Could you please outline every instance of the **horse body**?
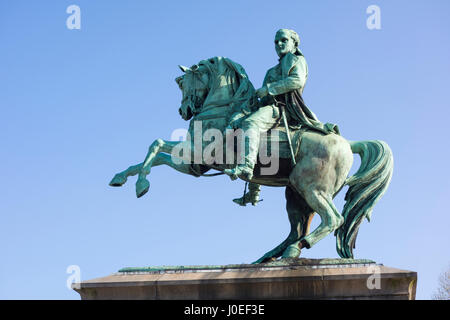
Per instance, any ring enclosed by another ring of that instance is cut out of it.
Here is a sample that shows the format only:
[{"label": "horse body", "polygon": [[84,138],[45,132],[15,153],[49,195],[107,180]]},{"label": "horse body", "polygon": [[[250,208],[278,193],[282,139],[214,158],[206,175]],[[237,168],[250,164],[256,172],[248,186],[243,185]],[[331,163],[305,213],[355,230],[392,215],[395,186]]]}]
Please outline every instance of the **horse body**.
[{"label": "horse body", "polygon": [[[302,247],[309,248],[335,230],[337,241],[337,251],[341,257],[348,258],[353,257],[353,250],[359,226],[365,216],[369,219],[373,207],[385,191],[392,175],[393,165],[392,153],[386,143],[379,141],[350,142],[335,133],[326,134],[312,131],[307,131],[293,140],[297,145],[297,164],[293,166],[288,152],[287,139],[281,139],[279,158],[280,164],[276,174],[264,174],[262,169],[264,165],[259,162],[255,168],[255,173],[251,181],[266,186],[286,186],[286,207],[291,227],[289,235],[283,242],[255,262],[259,263],[279,257],[298,257]],[[191,68],[182,67],[185,75],[176,79],[184,95],[180,112],[184,120],[191,120],[186,141],[166,141],[158,139],[153,142],[143,163],[132,166],[116,175],[111,182],[111,186],[122,186],[130,175],[139,175],[136,185],[136,193],[139,198],[149,190],[149,183],[146,177],[150,172],[151,168],[162,164],[170,166],[183,173],[199,176],[211,169],[222,171],[236,163],[218,163],[212,159],[196,157],[197,140],[203,148],[208,147],[203,136],[209,131],[218,133],[216,138],[226,131],[230,117],[246,103],[252,105],[255,91],[242,67],[228,59],[218,57],[202,61]],[[347,202],[341,215],[332,202],[333,198],[346,185],[350,186],[346,196]],[[361,157],[361,167],[355,175],[347,178],[353,162],[353,153],[358,153]],[[314,213],[319,214],[322,223],[310,234],[309,229]],[[174,161],[174,153],[182,149],[182,157],[191,161]],[[229,154],[230,150],[224,142],[223,154]],[[195,133],[200,123],[200,131]],[[284,134],[282,128],[278,133]]]}]

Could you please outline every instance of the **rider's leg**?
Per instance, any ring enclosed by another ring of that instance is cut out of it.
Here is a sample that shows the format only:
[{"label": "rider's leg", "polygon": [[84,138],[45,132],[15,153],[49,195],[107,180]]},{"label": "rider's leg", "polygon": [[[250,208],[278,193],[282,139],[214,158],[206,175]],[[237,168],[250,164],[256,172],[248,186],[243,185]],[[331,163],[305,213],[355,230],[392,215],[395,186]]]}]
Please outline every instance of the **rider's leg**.
[{"label": "rider's leg", "polygon": [[238,165],[233,169],[228,169],[223,171],[233,179],[239,177],[243,177],[249,180],[253,177],[253,170],[257,160],[258,150],[259,152],[260,133],[267,131],[272,128],[279,118],[279,112],[278,107],[271,105],[259,108],[258,110],[242,121],[241,126],[244,133],[244,143],[245,159],[238,159]]}]

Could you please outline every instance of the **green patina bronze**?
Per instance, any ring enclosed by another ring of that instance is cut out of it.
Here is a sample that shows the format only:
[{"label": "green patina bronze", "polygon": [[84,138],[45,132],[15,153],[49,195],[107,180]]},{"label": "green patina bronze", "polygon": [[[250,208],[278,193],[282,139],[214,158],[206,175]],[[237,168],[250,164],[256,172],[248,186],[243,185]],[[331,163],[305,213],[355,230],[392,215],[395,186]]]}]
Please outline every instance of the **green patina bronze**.
[{"label": "green patina bronze", "polygon": [[363,265],[372,265],[377,264],[373,261],[368,259],[323,259],[287,258],[256,265],[254,264],[240,264],[218,265],[202,265],[180,266],[159,266],[137,267],[129,267],[123,268],[118,271],[120,273],[161,273],[172,272],[176,273],[180,272],[213,271],[223,271],[244,270],[257,268],[262,269],[278,268],[307,267],[311,267],[315,268],[320,267],[327,267]]},{"label": "green patina bronze", "polygon": [[[387,189],[393,172],[393,156],[389,147],[384,141],[349,141],[342,137],[337,126],[333,124],[320,122],[316,116],[304,103],[302,95],[308,74],[308,69],[305,58],[298,47],[300,41],[298,36],[293,30],[281,29],[275,35],[275,48],[279,58],[278,64],[267,72],[263,86],[256,91],[242,66],[228,58],[218,57],[203,60],[189,68],[180,66],[184,74],[176,79],[182,93],[182,101],[179,112],[184,120],[191,120],[186,141],[165,141],[159,138],[151,144],[144,161],[115,175],[110,186],[122,186],[129,176],[138,175],[135,194],[140,197],[147,193],[150,185],[147,177],[154,166],[167,165],[183,173],[197,177],[211,175],[207,173],[211,168],[226,174],[233,180],[240,179],[249,183],[248,190],[242,197],[234,200],[238,205],[255,204],[259,201],[260,185],[286,188],[287,211],[291,229],[286,239],[255,262],[261,263],[280,258],[298,258],[302,248],[309,248],[334,231],[337,251],[342,258],[353,258],[353,250],[360,225],[364,218],[370,219],[373,207]],[[333,199],[344,186],[350,186],[345,197],[346,203],[341,215],[334,205]],[[348,177],[353,161],[354,152],[361,156],[361,168],[352,176]],[[271,156],[271,164],[278,164],[275,171],[270,171],[263,159],[263,149]],[[320,214],[321,223],[314,231],[308,232],[314,213]],[[242,140],[241,151],[237,145],[228,145],[230,135]],[[246,132],[241,137],[238,132]]]}]

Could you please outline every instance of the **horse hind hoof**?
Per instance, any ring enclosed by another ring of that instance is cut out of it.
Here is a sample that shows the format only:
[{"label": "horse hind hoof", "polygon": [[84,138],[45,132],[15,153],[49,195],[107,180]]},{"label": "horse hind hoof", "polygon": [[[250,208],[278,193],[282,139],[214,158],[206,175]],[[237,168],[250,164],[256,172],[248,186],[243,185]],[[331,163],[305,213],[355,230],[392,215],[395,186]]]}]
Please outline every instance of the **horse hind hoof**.
[{"label": "horse hind hoof", "polygon": [[297,258],[299,257],[301,253],[301,249],[299,248],[298,244],[292,244],[288,246],[283,253],[282,258],[282,259],[289,258]]},{"label": "horse hind hoof", "polygon": [[273,262],[277,260],[275,257],[267,257],[263,256],[263,257],[252,263],[253,264],[260,264],[264,263]]},{"label": "horse hind hoof", "polygon": [[115,187],[119,187],[126,183],[127,179],[126,177],[120,174],[116,174],[109,184],[111,186]]},{"label": "horse hind hoof", "polygon": [[142,180],[138,180],[136,184],[136,194],[137,198],[139,198],[146,194],[148,192],[150,184],[149,184],[148,180],[144,179]]}]

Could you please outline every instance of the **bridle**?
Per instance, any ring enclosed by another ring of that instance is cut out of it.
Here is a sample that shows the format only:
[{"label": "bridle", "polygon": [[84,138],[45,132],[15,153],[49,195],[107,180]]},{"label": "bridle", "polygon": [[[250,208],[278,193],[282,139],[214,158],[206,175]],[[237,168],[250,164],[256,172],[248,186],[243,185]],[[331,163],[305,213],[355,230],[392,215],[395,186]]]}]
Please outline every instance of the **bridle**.
[{"label": "bridle", "polygon": [[[193,76],[192,85],[189,89],[189,90],[188,94],[186,94],[182,101],[183,104],[186,100],[190,100],[190,105],[192,106],[194,110],[191,109],[193,115],[197,114],[199,110],[204,102],[202,98],[205,94],[204,92],[201,97],[198,93],[198,91],[208,91],[208,86],[207,82],[206,84],[201,80],[201,74],[202,73],[198,72],[199,68],[197,64],[195,66],[191,68],[192,76]],[[206,88],[202,89],[198,89],[197,86],[197,82],[200,82]]]}]

